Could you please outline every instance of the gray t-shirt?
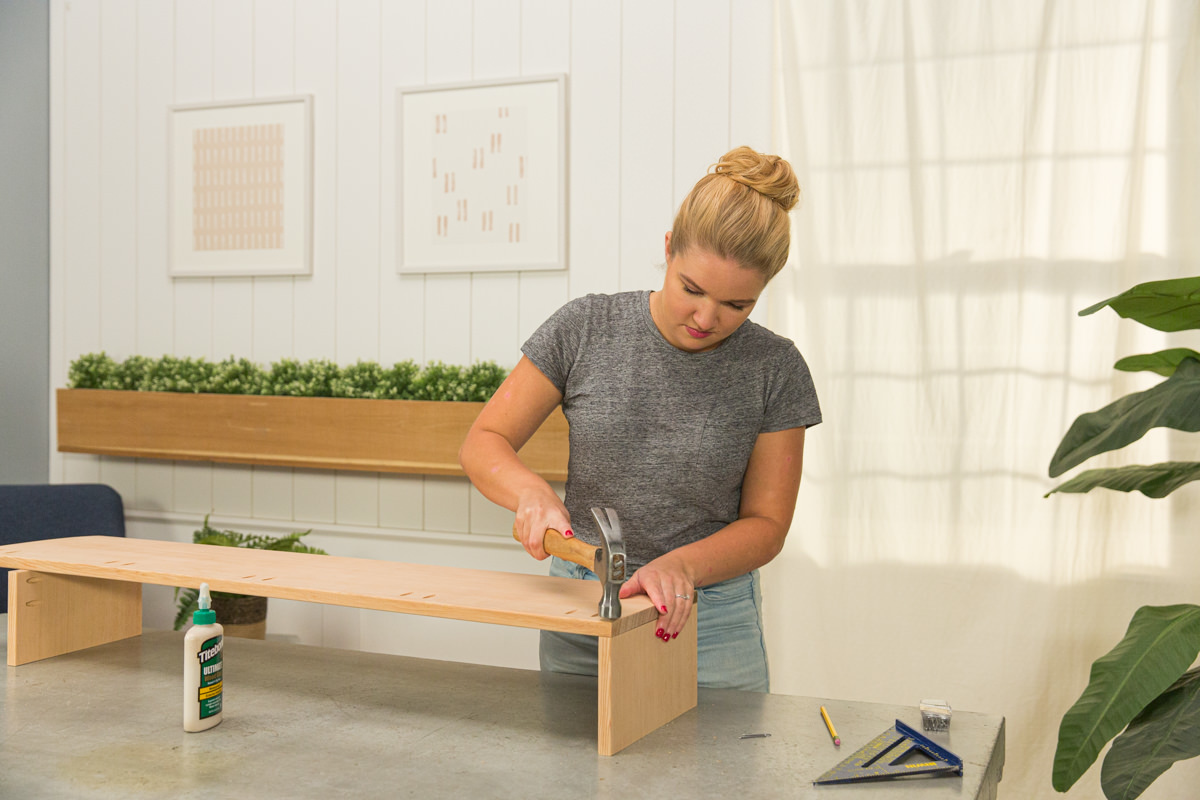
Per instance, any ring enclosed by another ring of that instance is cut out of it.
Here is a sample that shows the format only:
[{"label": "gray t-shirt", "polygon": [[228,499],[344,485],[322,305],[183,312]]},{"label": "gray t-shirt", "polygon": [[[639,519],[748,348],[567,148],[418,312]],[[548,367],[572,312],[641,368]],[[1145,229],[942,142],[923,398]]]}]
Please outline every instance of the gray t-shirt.
[{"label": "gray t-shirt", "polygon": [[629,567],[636,569],[668,551],[707,537],[738,518],[742,481],[757,434],[819,424],[822,415],[808,367],[793,343],[748,320],[714,350],[687,354],[666,341],[651,320],[648,290],[610,295],[589,295],[569,302],[548,319],[521,348],[524,354],[563,394],[562,408],[568,421],[570,449],[565,501],[575,534],[592,545],[601,540],[589,509],[594,506],[615,508],[621,521]]}]

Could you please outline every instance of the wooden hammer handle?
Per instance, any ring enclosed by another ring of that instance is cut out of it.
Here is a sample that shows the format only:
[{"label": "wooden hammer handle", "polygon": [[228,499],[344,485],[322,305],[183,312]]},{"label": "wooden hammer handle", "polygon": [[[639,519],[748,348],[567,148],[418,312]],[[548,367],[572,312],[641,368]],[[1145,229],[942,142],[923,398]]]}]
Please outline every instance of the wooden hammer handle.
[{"label": "wooden hammer handle", "polygon": [[[588,544],[574,537],[566,537],[555,529],[548,528],[544,534],[543,547],[550,554],[581,565],[589,569],[594,569],[597,552],[600,548]],[[521,542],[517,526],[514,522],[513,537],[517,542]]]}]

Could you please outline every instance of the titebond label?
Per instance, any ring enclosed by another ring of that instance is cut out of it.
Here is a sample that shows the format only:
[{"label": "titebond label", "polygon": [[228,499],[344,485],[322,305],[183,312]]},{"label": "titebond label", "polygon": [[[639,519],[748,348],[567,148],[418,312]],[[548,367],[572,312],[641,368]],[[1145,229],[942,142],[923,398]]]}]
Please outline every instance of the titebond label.
[{"label": "titebond label", "polygon": [[223,636],[218,636],[205,641],[197,654],[200,668],[200,677],[198,695],[200,720],[220,714],[222,708],[222,662]]}]

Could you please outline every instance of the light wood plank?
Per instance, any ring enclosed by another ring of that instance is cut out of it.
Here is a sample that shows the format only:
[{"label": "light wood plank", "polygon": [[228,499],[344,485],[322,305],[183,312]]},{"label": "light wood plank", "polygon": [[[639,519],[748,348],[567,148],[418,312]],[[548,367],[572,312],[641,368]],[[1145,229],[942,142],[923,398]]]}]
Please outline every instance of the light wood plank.
[{"label": "light wood plank", "polygon": [[[380,472],[464,475],[457,462],[457,450],[484,403],[370,400],[364,399],[276,397],[62,389],[58,390],[58,447],[64,452]],[[520,451],[520,457],[533,470],[553,481],[566,479],[568,426],[560,410],[556,410]]]},{"label": "light wood plank", "polygon": [[[601,755],[612,755],[697,705],[697,616],[694,612],[677,638],[665,643],[655,636],[656,624],[648,624],[622,635],[599,639],[599,692],[598,749]],[[631,601],[622,599],[622,608]]]},{"label": "light wood plank", "polygon": [[15,666],[141,634],[141,583],[56,574],[50,574],[16,569],[9,573],[9,606],[7,638],[7,664]]},{"label": "light wood plank", "polygon": [[[0,566],[93,578],[195,588],[205,581],[212,590],[302,601],[592,635],[604,638],[620,635],[656,620],[658,614],[644,595],[622,601],[622,617],[611,622],[598,617],[601,588],[597,582],[534,575],[411,564],[370,559],[222,547],[187,543],[100,536],[84,536],[43,540],[0,547]],[[26,606],[16,606],[22,615]]]}]

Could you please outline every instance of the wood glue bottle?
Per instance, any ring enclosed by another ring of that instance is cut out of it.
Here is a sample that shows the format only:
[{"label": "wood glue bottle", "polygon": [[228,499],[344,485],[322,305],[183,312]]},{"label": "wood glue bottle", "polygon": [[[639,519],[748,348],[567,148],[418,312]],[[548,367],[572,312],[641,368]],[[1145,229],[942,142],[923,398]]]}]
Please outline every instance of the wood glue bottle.
[{"label": "wood glue bottle", "polygon": [[222,719],[223,672],[222,667],[223,627],[216,623],[215,611],[211,610],[211,598],[208,583],[201,583],[197,610],[193,614],[193,624],[184,637],[184,677],[183,718],[184,730],[188,732],[199,732],[216,726]]}]

